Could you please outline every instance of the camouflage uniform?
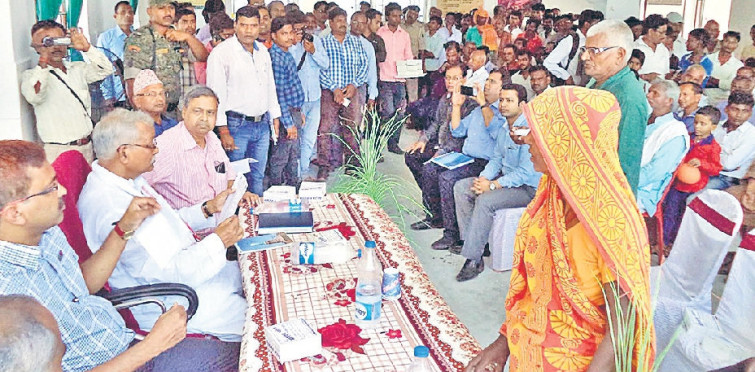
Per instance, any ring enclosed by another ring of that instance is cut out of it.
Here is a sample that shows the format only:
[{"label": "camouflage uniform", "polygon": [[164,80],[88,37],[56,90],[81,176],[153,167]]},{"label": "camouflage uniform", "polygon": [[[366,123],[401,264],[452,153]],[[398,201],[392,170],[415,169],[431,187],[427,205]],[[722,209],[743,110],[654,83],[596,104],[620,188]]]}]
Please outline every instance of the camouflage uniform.
[{"label": "camouflage uniform", "polygon": [[153,70],[162,82],[167,93],[167,102],[170,110],[175,108],[179,100],[181,92],[181,85],[179,73],[182,69],[182,54],[190,51],[187,42],[170,42],[150,25],[146,25],[136,30],[125,41],[124,65],[125,69],[124,75],[125,79],[134,79],[140,70],[147,69]]}]

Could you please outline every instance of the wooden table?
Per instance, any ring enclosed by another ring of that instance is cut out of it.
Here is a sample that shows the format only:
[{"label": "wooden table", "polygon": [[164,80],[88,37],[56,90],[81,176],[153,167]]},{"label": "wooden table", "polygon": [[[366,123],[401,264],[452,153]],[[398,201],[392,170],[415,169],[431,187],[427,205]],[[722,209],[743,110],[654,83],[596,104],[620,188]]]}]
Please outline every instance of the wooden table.
[{"label": "wooden table", "polygon": [[[283,248],[239,255],[244,290],[249,304],[241,347],[240,371],[403,371],[413,360],[413,348],[418,345],[428,346],[431,352],[431,361],[437,371],[458,371],[480,350],[480,346],[448,306],[432,284],[404,235],[381,208],[368,197],[363,195],[328,194],[322,201],[311,203],[316,230],[336,226],[355,233],[348,242],[354,250],[364,246],[364,240],[376,240],[377,254],[384,267],[396,267],[401,273],[403,297],[396,301],[383,301],[383,314],[379,328],[362,330],[358,337],[370,339],[360,347],[349,349],[324,348],[321,355],[281,365],[270,352],[264,341],[264,328],[269,325],[300,317],[312,322],[319,329],[342,320],[354,324],[353,289],[355,285],[355,259],[340,265],[299,266],[291,264],[289,251]],[[253,234],[256,217],[246,213],[242,221],[248,234]],[[310,234],[291,234],[294,241],[312,241]]]}]

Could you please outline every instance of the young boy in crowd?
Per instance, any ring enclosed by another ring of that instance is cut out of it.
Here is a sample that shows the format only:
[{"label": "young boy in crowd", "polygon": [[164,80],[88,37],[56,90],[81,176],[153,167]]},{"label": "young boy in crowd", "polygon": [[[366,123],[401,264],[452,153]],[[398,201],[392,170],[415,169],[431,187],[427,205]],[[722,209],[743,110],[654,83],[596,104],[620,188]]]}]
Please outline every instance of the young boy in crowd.
[{"label": "young boy in crowd", "polygon": [[711,133],[720,119],[721,113],[718,109],[712,106],[706,106],[699,109],[694,118],[694,135],[691,139],[691,148],[681,163],[697,168],[700,172],[700,179],[694,183],[685,183],[676,178],[663,203],[663,230],[664,243],[668,248],[674,242],[686,207],[686,200],[691,194],[701,190],[706,186],[710,177],[717,176],[722,169],[720,158],[721,149]]}]

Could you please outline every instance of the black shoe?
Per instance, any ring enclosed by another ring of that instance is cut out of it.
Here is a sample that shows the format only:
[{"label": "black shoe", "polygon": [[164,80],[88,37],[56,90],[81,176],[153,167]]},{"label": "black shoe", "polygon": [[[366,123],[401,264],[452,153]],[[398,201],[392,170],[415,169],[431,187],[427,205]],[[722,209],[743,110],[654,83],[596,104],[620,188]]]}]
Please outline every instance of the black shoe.
[{"label": "black shoe", "polygon": [[431,248],[434,250],[447,250],[458,242],[458,240],[444,235],[442,238],[432,244]]},{"label": "black shoe", "polygon": [[491,254],[488,243],[486,243],[482,256],[485,257],[489,257]]},{"label": "black shoe", "polygon": [[416,222],[410,225],[411,230],[421,230],[434,229],[442,227],[442,223],[434,221],[430,219],[426,218],[426,219],[419,221]]},{"label": "black shoe", "polygon": [[459,273],[457,274],[456,279],[458,282],[462,282],[467,281],[473,279],[479,275],[484,269],[484,262],[481,258],[478,262],[468,259],[467,259]]},{"label": "black shoe", "polygon": [[463,241],[458,241],[457,244],[455,244],[449,248],[449,252],[457,255],[461,254],[462,249],[464,244]]},{"label": "black shoe", "polygon": [[400,155],[404,155],[404,151],[397,145],[393,145],[389,144],[387,148],[389,152]]}]

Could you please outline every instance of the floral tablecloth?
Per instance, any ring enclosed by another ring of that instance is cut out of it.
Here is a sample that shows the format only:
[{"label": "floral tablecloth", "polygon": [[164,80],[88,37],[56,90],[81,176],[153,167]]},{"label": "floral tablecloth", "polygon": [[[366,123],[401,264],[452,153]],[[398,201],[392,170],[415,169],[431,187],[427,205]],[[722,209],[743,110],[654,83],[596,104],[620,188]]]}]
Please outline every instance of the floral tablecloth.
[{"label": "floral tablecloth", "polygon": [[[346,234],[353,249],[362,248],[365,240],[376,240],[378,256],[384,267],[395,267],[401,272],[402,296],[398,301],[383,301],[383,313],[379,327],[355,333],[353,295],[356,278],[355,260],[339,265],[298,266],[292,264],[288,250],[283,248],[260,252],[239,255],[245,293],[249,304],[241,347],[240,371],[404,371],[413,360],[413,348],[418,345],[429,346],[432,364],[437,371],[459,371],[480,349],[479,345],[441,297],[429,279],[405,237],[384,211],[369,197],[362,195],[329,194],[323,200],[311,204],[315,222],[315,230],[337,228]],[[324,348],[322,354],[281,365],[271,353],[264,340],[264,327],[295,318],[305,318],[323,332],[323,342],[332,345]],[[257,217],[246,213],[242,219],[248,234],[252,234]],[[291,234],[294,241],[312,241],[310,234]]]}]

